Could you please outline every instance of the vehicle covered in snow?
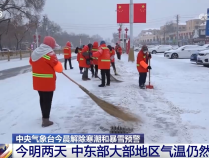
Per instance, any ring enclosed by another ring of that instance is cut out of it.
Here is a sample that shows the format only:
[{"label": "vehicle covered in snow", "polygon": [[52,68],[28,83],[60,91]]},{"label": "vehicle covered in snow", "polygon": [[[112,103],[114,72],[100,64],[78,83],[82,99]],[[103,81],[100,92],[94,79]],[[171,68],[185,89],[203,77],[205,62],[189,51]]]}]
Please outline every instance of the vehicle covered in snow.
[{"label": "vehicle covered in snow", "polygon": [[180,58],[185,59],[190,59],[192,55],[193,54],[200,51],[208,49],[207,48],[206,46],[190,45],[186,45],[181,47],[180,47],[177,49],[173,50],[165,51],[164,56],[165,57],[172,59],[176,59]]},{"label": "vehicle covered in snow", "polygon": [[209,67],[209,49],[206,50],[202,51],[201,51],[198,53],[197,58],[197,64],[201,64],[206,67]]},{"label": "vehicle covered in snow", "polygon": [[159,45],[154,47],[148,48],[149,53],[153,54],[160,53],[164,53],[164,52],[172,49],[174,48],[170,45]]}]

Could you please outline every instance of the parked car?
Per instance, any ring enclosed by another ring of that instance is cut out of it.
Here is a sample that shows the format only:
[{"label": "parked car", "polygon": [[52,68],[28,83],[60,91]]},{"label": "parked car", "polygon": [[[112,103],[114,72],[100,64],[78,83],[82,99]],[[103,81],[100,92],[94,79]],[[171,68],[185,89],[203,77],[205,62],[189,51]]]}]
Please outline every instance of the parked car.
[{"label": "parked car", "polygon": [[193,62],[197,63],[197,56],[199,52],[198,50],[197,52],[193,53],[190,58],[190,61]]},{"label": "parked car", "polygon": [[197,52],[197,51],[201,51],[207,49],[206,47],[195,45],[187,45],[183,46],[178,48],[178,49],[166,51],[164,54],[164,58],[165,57],[172,59],[184,58],[185,59],[190,59],[191,55]]},{"label": "parked car", "polygon": [[138,47],[134,47],[134,51],[139,51],[141,49]]},{"label": "parked car", "polygon": [[13,53],[10,49],[6,48],[2,48],[2,52],[0,49],[0,54],[3,56],[8,54],[9,52],[12,57]]},{"label": "parked car", "polygon": [[153,48],[148,48],[149,53],[153,54],[160,53],[164,53],[166,51],[173,49],[171,45],[158,45],[160,46],[151,47]]},{"label": "parked car", "polygon": [[201,64],[206,67],[209,67],[209,49],[205,49],[207,50],[200,51],[197,56],[197,64]]}]

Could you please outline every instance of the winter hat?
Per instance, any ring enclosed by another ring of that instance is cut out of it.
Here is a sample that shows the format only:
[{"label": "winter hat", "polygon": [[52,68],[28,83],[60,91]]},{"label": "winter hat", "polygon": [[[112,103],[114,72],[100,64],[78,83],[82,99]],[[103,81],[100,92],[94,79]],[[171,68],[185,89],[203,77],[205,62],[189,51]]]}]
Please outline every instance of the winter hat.
[{"label": "winter hat", "polygon": [[111,45],[106,46],[108,47],[111,52],[112,50],[112,49]]},{"label": "winter hat", "polygon": [[142,47],[142,51],[148,51],[148,49],[146,45],[143,45]]},{"label": "winter hat", "polygon": [[100,45],[105,44],[106,44],[105,41],[101,41],[100,44]]}]

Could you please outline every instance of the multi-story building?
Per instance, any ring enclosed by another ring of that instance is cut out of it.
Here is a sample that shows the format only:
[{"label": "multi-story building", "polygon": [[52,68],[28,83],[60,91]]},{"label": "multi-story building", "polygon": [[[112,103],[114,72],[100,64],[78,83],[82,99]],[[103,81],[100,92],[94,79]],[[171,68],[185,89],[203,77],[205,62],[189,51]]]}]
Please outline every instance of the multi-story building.
[{"label": "multi-story building", "polygon": [[[194,19],[192,19],[185,22],[187,23],[179,23],[178,28],[179,38],[177,41],[177,24],[175,23],[170,24],[169,26],[167,25],[161,26],[160,29],[150,29],[142,30],[140,34],[139,35],[139,39],[140,43],[149,44],[175,44],[179,43],[181,45],[194,43],[193,38],[195,29],[199,29],[202,23],[202,22],[200,19],[196,18]],[[203,25],[202,27],[204,27]]]}]

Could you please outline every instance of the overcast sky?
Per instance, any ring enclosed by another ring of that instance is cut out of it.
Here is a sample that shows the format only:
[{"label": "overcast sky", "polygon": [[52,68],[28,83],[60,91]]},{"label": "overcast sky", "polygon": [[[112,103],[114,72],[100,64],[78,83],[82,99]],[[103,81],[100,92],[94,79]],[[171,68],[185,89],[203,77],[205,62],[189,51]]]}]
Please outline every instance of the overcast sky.
[{"label": "overcast sky", "polygon": [[[59,24],[64,30],[78,34],[85,33],[91,35],[98,34],[104,38],[112,38],[112,33],[117,31],[119,27],[116,22],[116,5],[123,3],[129,3],[131,0],[107,0],[103,1],[99,0],[47,0],[44,11],[44,14],[47,14],[50,19],[55,22]],[[209,0],[143,0],[145,1],[138,0],[134,0],[134,3],[147,3],[147,24],[134,24],[134,36],[137,36],[142,29],[151,28],[158,28],[170,20],[175,20],[175,17],[178,13],[180,17],[180,22],[185,22],[185,21],[194,17],[198,17],[199,14],[206,12],[209,7]],[[129,24],[124,24],[124,30],[127,26],[129,30]]]}]

